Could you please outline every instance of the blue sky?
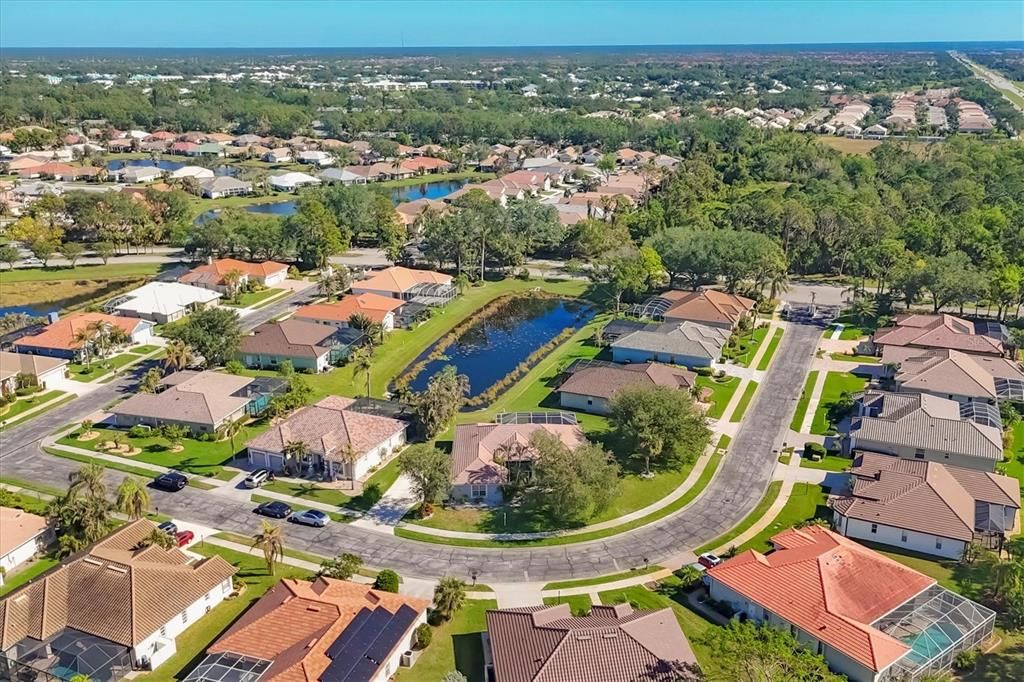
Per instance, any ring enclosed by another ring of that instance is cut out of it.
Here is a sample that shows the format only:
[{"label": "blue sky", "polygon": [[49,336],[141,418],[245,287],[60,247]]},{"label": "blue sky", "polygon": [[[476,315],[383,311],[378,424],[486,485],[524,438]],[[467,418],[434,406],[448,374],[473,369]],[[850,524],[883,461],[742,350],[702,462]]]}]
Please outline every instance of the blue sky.
[{"label": "blue sky", "polygon": [[207,0],[0,0],[0,48],[27,47],[320,47],[597,45],[964,41],[1024,40],[1024,3],[1019,0],[835,0],[698,2],[622,0],[601,1],[517,0],[405,1]]}]

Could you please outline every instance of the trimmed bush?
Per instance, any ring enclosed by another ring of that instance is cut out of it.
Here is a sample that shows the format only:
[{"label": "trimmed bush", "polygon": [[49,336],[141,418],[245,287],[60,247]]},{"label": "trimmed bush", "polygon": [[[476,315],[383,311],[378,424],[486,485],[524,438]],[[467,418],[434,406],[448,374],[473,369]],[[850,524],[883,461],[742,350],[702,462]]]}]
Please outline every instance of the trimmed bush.
[{"label": "trimmed bush", "polygon": [[128,432],[128,435],[133,438],[143,438],[152,434],[152,429],[147,426],[140,424],[136,424],[131,427]]},{"label": "trimmed bush", "polygon": [[966,671],[973,670],[976,666],[979,653],[975,648],[958,652],[953,661],[953,668],[959,671]]},{"label": "trimmed bush", "polygon": [[808,442],[804,444],[803,455],[806,458],[817,461],[826,456],[827,452],[826,448],[821,444],[814,442]]},{"label": "trimmed bush", "polygon": [[388,569],[384,569],[378,573],[374,583],[374,589],[392,593],[399,593],[400,577],[395,571]]},{"label": "trimmed bush", "polygon": [[414,635],[414,641],[416,649],[425,649],[432,642],[432,629],[427,623],[421,623],[416,629]]}]

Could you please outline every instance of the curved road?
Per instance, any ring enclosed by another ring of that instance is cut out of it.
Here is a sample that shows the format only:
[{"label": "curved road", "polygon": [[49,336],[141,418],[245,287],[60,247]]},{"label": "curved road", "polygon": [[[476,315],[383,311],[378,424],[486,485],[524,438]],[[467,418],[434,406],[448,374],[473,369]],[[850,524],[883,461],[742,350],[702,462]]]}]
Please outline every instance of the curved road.
[{"label": "curved road", "polygon": [[[702,494],[686,508],[655,523],[603,540],[553,547],[494,549],[476,549],[423,543],[337,523],[322,529],[287,526],[286,546],[328,556],[350,551],[361,555],[369,566],[391,568],[404,575],[433,579],[446,574],[469,578],[474,572],[481,583],[542,582],[596,576],[643,565],[645,557],[652,564],[667,561],[721,535],[742,520],[762,498],[777,460],[772,450],[781,446],[822,331],[817,327],[790,325],[774,360],[719,471]],[[100,403],[90,400],[88,410],[77,400],[0,434],[0,476],[64,487],[68,474],[78,467],[74,462],[41,453],[38,440],[63,425],[75,422],[130,388],[133,380],[125,378],[95,391],[105,399]],[[191,487],[175,494],[153,491],[154,506],[164,514],[219,529],[251,536],[261,520],[252,514],[253,504]],[[124,475],[110,470],[108,480],[114,486]]]}]

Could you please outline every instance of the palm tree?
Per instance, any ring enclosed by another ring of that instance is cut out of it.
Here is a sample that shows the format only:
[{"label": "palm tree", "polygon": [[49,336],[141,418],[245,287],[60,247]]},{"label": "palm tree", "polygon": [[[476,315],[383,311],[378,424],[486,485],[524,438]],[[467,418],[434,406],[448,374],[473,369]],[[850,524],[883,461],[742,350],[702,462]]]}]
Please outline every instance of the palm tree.
[{"label": "palm tree", "polygon": [[[301,466],[301,461],[309,455],[310,451],[309,447],[304,441],[298,440],[287,441],[281,452],[285,455],[285,466],[286,470],[299,471]],[[295,465],[293,470],[290,465]]]},{"label": "palm tree", "polygon": [[104,468],[96,462],[84,465],[68,476],[69,483],[68,492],[69,499],[75,499],[82,490],[93,498],[106,498],[106,486],[104,480]]},{"label": "palm tree", "polygon": [[358,376],[362,374],[366,374],[366,396],[370,397],[372,392],[371,387],[371,372],[373,364],[369,350],[364,347],[359,349],[351,355],[351,360],[353,367],[354,376]]},{"label": "palm tree", "polygon": [[175,339],[170,341],[166,347],[166,353],[164,361],[165,368],[179,371],[186,368],[194,361],[195,357],[191,348],[183,341]]},{"label": "palm tree", "polygon": [[233,269],[224,274],[222,279],[227,292],[227,298],[230,300],[235,300],[240,291],[240,287],[243,277],[243,273],[237,269]]},{"label": "palm tree", "polygon": [[81,347],[85,368],[88,371],[91,367],[93,344],[96,338],[97,330],[93,323],[86,326],[75,331],[74,340]]},{"label": "palm tree", "polygon": [[338,453],[338,458],[346,465],[349,479],[351,483],[351,488],[355,489],[355,464],[358,460],[360,455],[349,440]]},{"label": "palm tree", "polygon": [[177,541],[176,537],[165,531],[155,527],[148,536],[140,541],[138,547],[142,548],[154,546],[164,549],[171,549],[177,546]]},{"label": "palm tree", "polygon": [[117,509],[133,520],[142,518],[150,506],[151,498],[145,483],[139,479],[127,475],[118,487],[116,492],[117,496],[116,503]]},{"label": "palm tree", "polygon": [[441,578],[434,592],[434,606],[437,613],[445,620],[450,619],[453,613],[461,608],[465,600],[466,594],[466,586],[463,581],[451,576],[446,576]]},{"label": "palm tree", "polygon": [[283,559],[284,548],[282,527],[263,520],[260,532],[253,536],[253,547],[262,549],[268,572],[271,576],[275,575],[275,562]]},{"label": "palm tree", "polygon": [[852,318],[862,327],[870,320],[877,316],[878,308],[875,300],[866,296],[862,296],[854,299],[850,304],[848,311]]}]

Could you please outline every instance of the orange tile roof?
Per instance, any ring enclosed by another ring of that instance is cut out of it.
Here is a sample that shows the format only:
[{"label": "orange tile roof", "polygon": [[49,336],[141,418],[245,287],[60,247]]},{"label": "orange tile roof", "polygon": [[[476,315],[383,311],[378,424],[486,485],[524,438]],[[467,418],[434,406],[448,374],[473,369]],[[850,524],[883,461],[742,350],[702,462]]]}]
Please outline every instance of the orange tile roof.
[{"label": "orange tile roof", "polygon": [[142,320],[135,318],[115,316],[96,312],[80,312],[71,314],[47,326],[37,335],[25,337],[19,340],[16,345],[63,349],[68,350],[81,348],[84,343],[75,341],[76,332],[84,329],[94,322],[99,322],[118,327],[130,335],[142,324],[147,324]]},{"label": "orange tile roof", "polygon": [[298,319],[328,320],[335,321],[348,321],[352,315],[361,314],[376,322],[381,322],[386,318],[387,314],[401,307],[404,302],[400,300],[371,293],[364,293],[356,295],[349,295],[333,303],[313,304],[301,307],[295,312],[294,317]]},{"label": "orange tile roof", "polygon": [[404,160],[400,163],[403,169],[414,171],[422,169],[430,171],[451,166],[449,162],[440,159],[424,156]]},{"label": "orange tile roof", "polygon": [[785,530],[771,539],[777,550],[767,555],[748,550],[708,571],[710,577],[863,665],[874,671],[882,671],[910,651],[905,644],[869,624],[934,584],[935,580],[822,527]]},{"label": "orange tile roof", "polygon": [[434,283],[447,284],[451,282],[452,277],[442,273],[426,270],[416,270],[398,266],[393,266],[380,271],[370,278],[353,283],[353,288],[363,290],[390,291],[396,293],[402,293],[421,283]]},{"label": "orange tile roof", "polygon": [[284,264],[272,261],[266,261],[257,263],[242,261],[230,258],[216,259],[210,263],[201,265],[193,269],[181,277],[179,281],[183,283],[204,282],[212,284],[219,284],[223,282],[224,275],[232,271],[238,271],[250,277],[262,278],[282,270],[287,270],[288,266]]}]

